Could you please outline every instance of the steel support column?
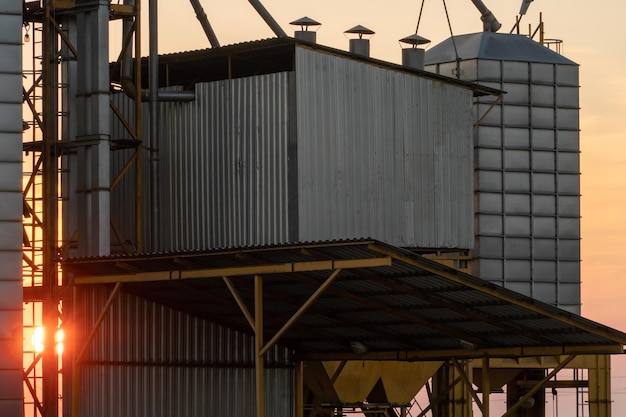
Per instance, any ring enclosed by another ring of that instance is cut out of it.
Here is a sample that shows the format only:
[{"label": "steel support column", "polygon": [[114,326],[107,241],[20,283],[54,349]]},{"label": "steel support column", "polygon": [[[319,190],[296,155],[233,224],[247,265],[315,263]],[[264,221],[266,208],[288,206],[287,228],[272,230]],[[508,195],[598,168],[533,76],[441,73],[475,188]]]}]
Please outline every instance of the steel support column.
[{"label": "steel support column", "polygon": [[295,388],[294,386],[295,394],[295,417],[304,417],[304,362],[298,361],[295,367]]},{"label": "steel support column", "polygon": [[264,417],[265,415],[264,371],[264,358],[261,352],[263,345],[263,290],[262,277],[259,275],[255,275],[254,279],[255,297],[255,360],[256,402],[256,413],[257,417]]},{"label": "steel support column", "polygon": [[598,355],[594,357],[593,366],[588,369],[589,403],[589,417],[611,417],[611,385],[610,370],[611,358],[607,355]]},{"label": "steel support column", "polygon": [[490,367],[490,359],[488,356],[484,356],[482,364],[482,389],[483,393],[482,408],[481,408],[483,416],[481,417],[490,417],[490,396],[491,384],[489,371]]},{"label": "steel support column", "polygon": [[58,95],[57,89],[58,79],[57,52],[58,44],[57,31],[53,22],[53,2],[49,0],[44,2],[43,35],[43,56],[42,61],[43,83],[43,197],[43,299],[42,308],[44,332],[44,348],[42,362],[42,373],[43,379],[42,400],[45,417],[56,417],[58,413],[58,358],[55,347],[55,335],[58,325],[58,302],[56,298],[56,292],[58,284],[57,257],[58,227],[57,205],[58,179],[57,143],[58,139],[58,124],[57,117]]}]

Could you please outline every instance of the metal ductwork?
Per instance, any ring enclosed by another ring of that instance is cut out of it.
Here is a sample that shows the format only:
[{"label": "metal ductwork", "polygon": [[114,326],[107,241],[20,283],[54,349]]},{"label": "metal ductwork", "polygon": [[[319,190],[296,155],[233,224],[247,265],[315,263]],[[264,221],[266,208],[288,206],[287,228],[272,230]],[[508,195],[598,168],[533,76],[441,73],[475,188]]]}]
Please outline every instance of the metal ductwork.
[{"label": "metal ductwork", "polygon": [[[120,83],[124,92],[129,98],[134,99],[137,97],[137,88],[134,81],[133,74],[133,65],[132,52],[131,48],[126,48],[125,52],[121,60],[121,66]],[[195,100],[195,91],[158,91],[158,78],[157,79],[156,87],[157,89],[157,100],[167,102],[183,102]],[[158,53],[158,44],[157,40],[158,33],[155,27],[154,33],[150,32],[150,45],[157,44],[156,48],[151,47],[150,53]],[[123,39],[126,39],[129,34],[132,30],[133,23],[125,20],[123,23]],[[149,90],[143,90],[141,96],[141,101],[149,102],[151,96]],[[124,5],[135,6],[135,0],[124,0]],[[156,76],[154,77],[158,77],[158,58],[157,54]],[[154,71],[155,67],[150,70]],[[153,7],[156,9],[156,5]]]},{"label": "metal ductwork", "polygon": [[523,0],[523,2],[520,9],[519,15],[521,16],[526,14],[530,5],[530,3],[534,0]]},{"label": "metal ductwork", "polygon": [[212,47],[215,48],[220,47],[220,44],[213,29],[208,20],[208,18],[203,8],[198,0],[190,0],[196,14],[196,16],[200,23]]},{"label": "metal ductwork", "polygon": [[257,12],[271,29],[278,37],[288,37],[288,36],[263,5],[261,3],[259,0],[249,0],[249,3],[254,7]]},{"label": "metal ductwork", "polygon": [[501,24],[483,2],[482,0],[472,0],[473,3],[481,13],[481,19],[483,23],[483,31],[488,32],[497,32],[501,28]]}]

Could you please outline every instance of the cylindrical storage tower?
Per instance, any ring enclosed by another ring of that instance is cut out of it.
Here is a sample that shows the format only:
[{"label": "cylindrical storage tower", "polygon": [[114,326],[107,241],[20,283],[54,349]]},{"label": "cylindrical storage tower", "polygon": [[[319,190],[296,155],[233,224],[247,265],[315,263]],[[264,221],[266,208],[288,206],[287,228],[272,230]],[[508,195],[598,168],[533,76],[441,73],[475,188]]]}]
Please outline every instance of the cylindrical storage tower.
[{"label": "cylindrical storage tower", "polygon": [[0,207],[0,234],[2,238],[0,246],[0,331],[0,416],[23,416],[23,372],[22,345],[23,298],[22,257],[22,189],[21,185],[22,173],[22,56],[22,3],[18,1],[2,1],[0,5],[0,91],[0,196],[2,203]]},{"label": "cylindrical storage tower", "polygon": [[482,97],[475,104],[475,120],[486,115],[474,132],[475,154],[476,239],[472,267],[474,274],[534,298],[576,313],[580,313],[580,208],[579,137],[579,68],[577,64],[525,36],[493,33],[478,33],[455,37],[461,59],[458,69],[452,40],[448,40],[430,49],[426,55],[426,69],[448,76],[458,76],[463,80],[475,82],[505,91],[502,101],[494,104],[495,97]]}]

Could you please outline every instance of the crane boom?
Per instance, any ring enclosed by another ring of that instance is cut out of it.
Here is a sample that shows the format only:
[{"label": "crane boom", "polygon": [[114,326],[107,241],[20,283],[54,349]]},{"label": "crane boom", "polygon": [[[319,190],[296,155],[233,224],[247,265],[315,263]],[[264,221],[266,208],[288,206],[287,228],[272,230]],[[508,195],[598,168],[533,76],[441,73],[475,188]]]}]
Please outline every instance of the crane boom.
[{"label": "crane boom", "polygon": [[471,0],[472,2],[481,13],[481,19],[483,23],[483,31],[488,32],[497,32],[502,25],[500,23],[493,14],[487,7],[482,0]]}]

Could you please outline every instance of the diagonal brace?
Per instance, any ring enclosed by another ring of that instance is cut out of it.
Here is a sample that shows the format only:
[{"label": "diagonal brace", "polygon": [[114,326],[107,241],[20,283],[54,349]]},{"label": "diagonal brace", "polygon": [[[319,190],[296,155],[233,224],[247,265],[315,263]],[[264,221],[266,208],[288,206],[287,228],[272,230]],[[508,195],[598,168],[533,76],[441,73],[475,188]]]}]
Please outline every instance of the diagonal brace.
[{"label": "diagonal brace", "polygon": [[228,288],[241,310],[249,324],[254,331],[255,328],[255,321],[236,289],[228,277],[224,276],[223,279]]},{"label": "diagonal brace", "polygon": [[508,417],[512,416],[515,411],[526,401],[530,398],[541,389],[545,386],[545,384],[570,362],[575,359],[577,355],[570,355],[539,382],[523,396],[510,408],[507,411],[502,417]]},{"label": "diagonal brace", "polygon": [[260,353],[262,355],[266,353],[284,334],[309,308],[333,282],[337,276],[341,273],[342,269],[336,269],[326,280],[309,298],[287,322],[283,326],[261,350]]}]

